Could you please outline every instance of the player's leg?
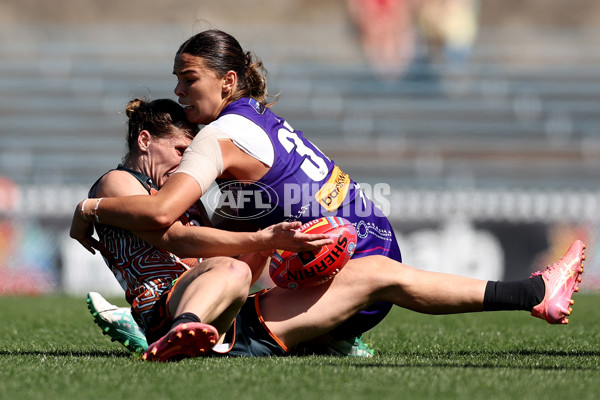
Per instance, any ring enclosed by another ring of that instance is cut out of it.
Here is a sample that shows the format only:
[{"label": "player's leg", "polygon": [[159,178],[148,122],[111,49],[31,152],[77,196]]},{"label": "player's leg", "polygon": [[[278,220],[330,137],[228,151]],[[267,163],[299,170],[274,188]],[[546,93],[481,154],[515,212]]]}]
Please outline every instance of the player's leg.
[{"label": "player's leg", "polygon": [[143,356],[143,360],[154,361],[160,361],[205,355],[216,343],[220,334],[224,333],[231,325],[239,310],[246,300],[251,280],[251,273],[247,264],[231,258],[223,257],[215,257],[207,260],[182,275],[172,289],[168,302],[169,313],[174,317],[169,333],[150,345]]},{"label": "player's leg", "polygon": [[[346,272],[352,272],[352,284],[359,283],[358,287],[349,285],[345,290],[351,294],[339,301],[347,302],[350,298],[357,299],[363,296],[370,296],[369,304],[383,301],[418,312],[430,314],[444,314],[483,311],[483,303],[485,290],[487,282],[480,280],[442,273],[422,271],[382,256],[372,256],[354,260]],[[360,326],[355,325],[352,329],[360,331]],[[335,328],[336,333],[340,334],[340,328]],[[338,308],[337,315],[343,315]],[[371,327],[367,326],[362,333]],[[321,339],[327,340],[327,336]]]},{"label": "player's leg", "polygon": [[191,270],[186,272],[177,282],[172,291],[169,301],[169,310],[174,319],[185,313],[193,313],[203,322],[215,326],[222,335],[228,329],[247,297],[251,281],[251,272],[247,264],[232,258],[224,257],[216,257],[207,259]]},{"label": "player's leg", "polygon": [[500,282],[484,281],[440,273],[421,271],[404,266],[403,276],[398,278],[399,285],[385,289],[388,293],[384,296],[396,305],[420,312],[434,314],[443,314],[478,311],[517,310],[526,310],[552,324],[561,324],[568,323],[567,317],[571,311],[570,307],[574,302],[571,297],[574,292],[578,291],[585,258],[585,245],[577,239],[569,248],[562,258],[544,270],[533,274],[530,279],[510,282]]},{"label": "player's leg", "polygon": [[325,334],[358,312],[379,301],[386,301],[405,308],[424,313],[434,314],[482,311],[486,282],[476,279],[418,270],[382,256],[371,256],[349,261],[330,283],[312,288],[295,291],[277,288],[261,296],[260,307],[268,328],[289,347]]},{"label": "player's leg", "polygon": [[[422,271],[381,256],[373,256],[349,261],[331,283],[304,290],[294,291],[276,288],[260,297],[261,312],[268,328],[288,347],[323,335],[359,311],[378,301],[387,301],[401,307],[428,314],[445,314],[495,310],[527,310],[551,323],[566,323],[573,302],[571,296],[581,279],[579,275],[583,272],[584,244],[577,240],[562,258],[543,272],[527,280],[512,282],[492,282],[442,273]],[[513,293],[521,294],[514,298]]]},{"label": "player's leg", "polygon": [[[195,297],[190,289],[185,297],[182,292],[190,285],[203,292],[201,309],[195,310],[203,321],[210,321],[219,328],[220,332],[224,332],[239,308],[235,303],[234,298],[245,300],[247,289],[245,285],[247,266],[227,258],[215,258],[203,262],[192,270],[184,274],[173,295],[170,304],[174,306],[181,302],[180,307],[189,309],[194,307],[193,302]],[[145,335],[133,318],[129,307],[119,307],[110,303],[97,292],[89,292],[87,298],[87,304],[96,324],[102,329],[103,334],[108,335],[112,341],[117,341],[133,352],[144,352],[148,346]],[[177,315],[187,311],[177,312],[175,306],[171,313]],[[202,280],[195,280],[199,275],[204,275]],[[201,287],[208,285],[208,289]],[[230,310],[223,310],[229,306]]]},{"label": "player's leg", "polygon": [[331,282],[321,285],[301,290],[294,291],[277,287],[261,295],[259,299],[260,312],[268,329],[287,347],[291,348],[300,343],[320,337],[379,299],[382,289],[388,285],[392,285],[392,279],[388,276],[383,276],[378,280],[372,279],[372,275],[380,275],[370,267],[380,268],[376,262],[371,265],[371,260],[380,258],[380,256],[351,259]]}]

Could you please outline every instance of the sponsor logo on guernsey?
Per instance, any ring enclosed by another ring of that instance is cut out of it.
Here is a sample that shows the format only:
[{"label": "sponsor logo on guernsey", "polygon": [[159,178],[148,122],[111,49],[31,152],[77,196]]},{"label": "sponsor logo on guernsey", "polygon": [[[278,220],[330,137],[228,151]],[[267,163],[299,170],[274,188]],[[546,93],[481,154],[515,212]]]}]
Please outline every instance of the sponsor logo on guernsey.
[{"label": "sponsor logo on guernsey", "polygon": [[315,195],[315,199],[326,209],[331,212],[337,210],[342,204],[348,193],[350,185],[350,177],[337,166],[335,166],[329,179],[320,189]]}]

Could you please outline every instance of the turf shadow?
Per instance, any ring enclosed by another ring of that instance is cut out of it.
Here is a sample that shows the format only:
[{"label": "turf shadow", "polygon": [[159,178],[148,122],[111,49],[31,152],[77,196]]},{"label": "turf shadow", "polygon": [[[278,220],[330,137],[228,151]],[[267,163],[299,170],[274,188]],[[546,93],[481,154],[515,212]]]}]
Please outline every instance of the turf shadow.
[{"label": "turf shadow", "polygon": [[16,350],[12,351],[2,350],[0,352],[0,356],[39,356],[62,357],[91,357],[100,358],[104,357],[109,358],[129,358],[133,356],[129,353],[107,350],[81,351],[57,350]]},{"label": "turf shadow", "polygon": [[[477,351],[460,350],[456,351],[411,352],[392,354],[376,355],[373,363],[364,359],[352,365],[356,368],[455,368],[500,369],[551,370],[576,370],[585,371],[600,370],[600,366],[596,361],[584,363],[588,365],[581,365],[583,359],[600,359],[600,351],[569,351],[553,350]],[[341,365],[332,360],[323,364],[338,368]],[[341,358],[346,364],[348,358]],[[545,360],[544,357],[551,357]]]}]

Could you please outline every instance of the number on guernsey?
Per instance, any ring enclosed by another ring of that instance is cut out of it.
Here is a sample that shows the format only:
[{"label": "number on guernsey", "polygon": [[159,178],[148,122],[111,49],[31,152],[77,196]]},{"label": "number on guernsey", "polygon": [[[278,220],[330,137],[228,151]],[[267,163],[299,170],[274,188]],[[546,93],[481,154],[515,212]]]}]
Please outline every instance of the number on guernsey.
[{"label": "number on guernsey", "polygon": [[301,170],[310,178],[314,181],[320,181],[329,173],[327,165],[323,158],[315,153],[311,148],[307,147],[290,125],[285,120],[284,124],[284,128],[279,129],[278,134],[278,139],[287,152],[290,153],[295,150],[299,155],[305,158],[301,165]]}]

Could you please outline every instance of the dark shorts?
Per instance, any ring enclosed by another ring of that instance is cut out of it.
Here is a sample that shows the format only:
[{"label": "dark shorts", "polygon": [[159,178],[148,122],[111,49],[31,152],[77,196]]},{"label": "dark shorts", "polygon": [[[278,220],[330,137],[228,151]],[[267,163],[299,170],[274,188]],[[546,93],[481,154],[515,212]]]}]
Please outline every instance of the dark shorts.
[{"label": "dark shorts", "polygon": [[150,316],[148,319],[147,328],[145,333],[148,344],[152,344],[166,334],[170,329],[173,323],[173,319],[168,311],[168,301],[172,288],[165,291],[154,305]]},{"label": "dark shorts", "polygon": [[225,343],[217,346],[213,350],[214,356],[249,356],[254,357],[285,356],[289,354],[284,345],[272,334],[264,324],[258,303],[258,298],[266,291],[261,291],[255,295],[249,296],[236,318],[234,323],[226,334]]},{"label": "dark shorts", "polygon": [[[167,334],[173,323],[173,317],[169,311],[169,303],[171,294],[174,288],[180,280],[179,279],[186,273],[191,270],[187,270],[176,279],[172,281],[170,287],[161,294],[159,299],[154,303],[149,317],[147,317],[145,333],[148,344],[152,344],[163,336]],[[133,318],[137,320],[135,314]],[[138,325],[143,326],[138,323]]]}]

